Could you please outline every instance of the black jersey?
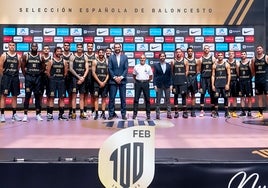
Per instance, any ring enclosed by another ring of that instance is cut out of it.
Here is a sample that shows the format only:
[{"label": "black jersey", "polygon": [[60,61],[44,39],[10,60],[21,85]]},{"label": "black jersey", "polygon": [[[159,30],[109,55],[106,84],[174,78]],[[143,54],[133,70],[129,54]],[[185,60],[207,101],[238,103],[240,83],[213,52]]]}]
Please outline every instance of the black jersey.
[{"label": "black jersey", "polygon": [[184,59],[183,57],[181,61],[175,60],[173,67],[173,84],[176,85],[182,85],[187,84],[186,71],[185,62],[184,64]]},{"label": "black jersey", "polygon": [[91,55],[90,55],[87,53],[84,54],[88,57],[88,63],[89,71],[88,75],[91,76],[92,74],[92,63],[96,58],[96,54],[94,53]]},{"label": "black jersey", "polygon": [[99,80],[103,82],[106,78],[108,74],[108,66],[105,59],[103,61],[97,60],[97,63],[95,72]]},{"label": "black jersey", "polygon": [[82,55],[80,56],[74,55],[75,57],[73,63],[73,68],[76,73],[80,76],[83,76],[86,70],[85,63],[86,63],[85,56],[86,55]]},{"label": "black jersey", "polygon": [[26,65],[26,74],[35,75],[37,75],[41,74],[42,70],[42,62],[40,54],[38,54],[34,56],[30,53],[27,54]]},{"label": "black jersey", "polygon": [[225,87],[225,86],[227,82],[227,74],[226,63],[224,62],[221,64],[216,63],[215,76],[215,87],[217,88],[221,88]]},{"label": "black jersey", "polygon": [[229,63],[230,67],[231,81],[236,81],[237,79],[237,68],[236,70],[237,64],[235,63],[237,63],[235,59],[233,62],[230,62],[227,60],[228,64]]},{"label": "black jersey", "polygon": [[19,64],[18,55],[16,54],[15,53],[12,57],[10,54],[6,53],[6,59],[4,63],[4,67],[3,74],[11,76],[17,76],[19,73],[19,67],[18,69]]},{"label": "black jersey", "polygon": [[191,76],[195,76],[196,74],[196,59],[194,58],[190,60],[191,59],[186,58],[188,62],[189,68],[189,70],[188,75]]},{"label": "black jersey", "polygon": [[250,80],[251,78],[251,71],[249,65],[249,61],[243,64],[240,60],[239,71],[239,81],[243,81]]},{"label": "black jersey", "polygon": [[211,77],[212,73],[212,64],[213,66],[212,56],[211,56],[208,58],[202,57],[201,71],[201,75],[203,78],[207,78]]},{"label": "black jersey", "polygon": [[257,57],[255,57],[254,67],[255,69],[255,77],[256,81],[263,81],[268,80],[268,65],[265,59],[266,55],[264,55],[261,59],[257,59]]},{"label": "black jersey", "polygon": [[62,58],[58,61],[57,60],[53,58],[52,64],[51,68],[50,73],[51,76],[57,78],[64,78],[64,62]]}]

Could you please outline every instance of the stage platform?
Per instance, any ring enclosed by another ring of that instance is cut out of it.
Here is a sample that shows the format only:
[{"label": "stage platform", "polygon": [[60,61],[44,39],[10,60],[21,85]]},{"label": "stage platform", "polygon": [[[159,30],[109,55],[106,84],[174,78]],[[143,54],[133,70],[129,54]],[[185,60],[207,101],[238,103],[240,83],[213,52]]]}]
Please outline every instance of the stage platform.
[{"label": "stage platform", "polygon": [[[16,188],[21,187],[30,188],[35,187],[42,188],[52,187],[63,188],[70,188],[103,187],[98,177],[98,151],[105,139],[114,133],[129,126],[155,126],[156,130],[155,141],[155,176],[150,187],[154,188],[179,187],[200,187],[204,188],[237,187],[243,180],[242,175],[245,179],[243,187],[252,187],[257,177],[256,187],[268,186],[268,114],[265,113],[264,119],[246,118],[235,118],[225,119],[221,112],[219,118],[212,118],[208,112],[205,117],[199,117],[184,119],[181,116],[177,119],[168,120],[165,113],[161,113],[161,120],[155,120],[153,113],[151,121],[146,121],[144,112],[139,113],[137,120],[131,120],[132,114],[128,112],[128,120],[124,121],[120,118],[112,120],[95,120],[91,117],[87,120],[81,120],[59,121],[54,114],[54,121],[47,122],[44,116],[44,121],[38,122],[34,116],[34,112],[30,112],[30,118],[28,122],[12,122],[10,111],[6,115],[6,123],[0,123],[0,176],[1,188]],[[17,113],[22,117],[22,112]]]}]

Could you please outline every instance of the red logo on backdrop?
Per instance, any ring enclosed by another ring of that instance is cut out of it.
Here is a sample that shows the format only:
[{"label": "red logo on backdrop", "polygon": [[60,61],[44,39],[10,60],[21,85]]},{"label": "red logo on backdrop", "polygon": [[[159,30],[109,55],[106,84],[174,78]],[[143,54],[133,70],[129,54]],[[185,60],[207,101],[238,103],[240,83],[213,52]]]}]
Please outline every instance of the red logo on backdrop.
[{"label": "red logo on backdrop", "polygon": [[24,42],[32,43],[33,41],[33,37],[29,36],[25,36],[23,40],[24,40]]},{"label": "red logo on backdrop", "polygon": [[134,99],[132,98],[126,98],[126,104],[133,104]]},{"label": "red logo on backdrop", "polygon": [[165,37],[165,42],[174,42],[174,37]]},{"label": "red logo on backdrop", "polygon": [[234,42],[235,40],[234,36],[226,36],[225,38],[225,42]]},{"label": "red logo on backdrop", "polygon": [[124,42],[129,43],[130,43],[134,42],[134,37],[124,37]]},{"label": "red logo on backdrop", "polygon": [[150,98],[150,104],[154,104],[155,102],[154,98]]},{"label": "red logo on backdrop", "polygon": [[73,42],[74,38],[73,40],[73,37],[69,37],[71,36],[68,37],[64,37],[64,42],[71,42],[69,43]]},{"label": "red logo on backdrop", "polygon": [[211,99],[209,98],[205,98],[205,103],[207,104],[211,104]]},{"label": "red logo on backdrop", "polygon": [[153,43],[154,41],[154,37],[145,37],[144,40],[146,43]]},{"label": "red logo on backdrop", "polygon": [[12,98],[8,97],[6,99],[6,105],[11,105],[12,101]]},{"label": "red logo on backdrop", "polygon": [[159,56],[161,52],[154,52],[154,58],[159,58]]},{"label": "red logo on backdrop", "polygon": [[195,52],[195,58],[200,58],[203,54],[203,52]]},{"label": "red logo on backdrop", "polygon": [[44,42],[46,43],[50,43],[54,41],[52,36],[47,36],[49,37],[44,37]]},{"label": "red logo on backdrop", "polygon": [[69,98],[64,98],[64,104],[69,104]]},{"label": "red logo on backdrop", "polygon": [[252,43],[256,40],[255,39],[254,36],[246,36],[245,38],[245,42]]},{"label": "red logo on backdrop", "polygon": [[128,74],[133,74],[134,67],[128,67]]},{"label": "red logo on backdrop", "polygon": [[205,39],[205,42],[211,43],[215,41],[215,38],[213,37],[205,37],[204,41]]},{"label": "red logo on backdrop", "polygon": [[110,37],[104,37],[104,41],[108,43],[113,43],[114,42],[114,38],[109,36]]},{"label": "red logo on backdrop", "polygon": [[93,43],[94,42],[94,38],[92,37],[84,37],[84,41],[87,43]]},{"label": "red logo on backdrop", "polygon": [[3,42],[11,42],[13,39],[13,37],[9,36],[4,36],[3,38]]},{"label": "red logo on backdrop", "polygon": [[142,54],[145,54],[142,52],[134,52],[134,57],[136,58],[140,58]]},{"label": "red logo on backdrop", "polygon": [[235,57],[237,58],[241,58],[241,52],[235,52]]},{"label": "red logo on backdrop", "polygon": [[193,37],[187,36],[189,37],[185,37],[185,42],[188,43],[193,43],[194,41],[194,37]]}]

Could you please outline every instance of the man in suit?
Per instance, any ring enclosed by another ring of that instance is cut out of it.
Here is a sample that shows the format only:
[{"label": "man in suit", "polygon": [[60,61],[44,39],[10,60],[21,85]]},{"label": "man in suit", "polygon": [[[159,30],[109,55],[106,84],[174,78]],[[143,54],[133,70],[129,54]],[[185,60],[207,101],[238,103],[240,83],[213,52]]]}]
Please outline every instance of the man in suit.
[{"label": "man in suit", "polygon": [[109,115],[108,119],[110,120],[116,117],[115,110],[115,98],[117,91],[118,87],[119,89],[120,98],[121,104],[121,112],[122,118],[123,120],[127,120],[126,115],[126,86],[127,80],[128,64],[128,60],[127,56],[122,53],[121,50],[121,44],[115,42],[114,47],[114,54],[109,57],[108,64],[108,68],[110,76],[110,80],[109,82],[110,86],[109,91],[109,106],[108,104]]},{"label": "man in suit", "polygon": [[170,91],[172,88],[172,82],[171,65],[165,61],[166,57],[165,53],[161,52],[159,55],[160,62],[155,64],[154,67],[154,78],[153,82],[156,93],[157,100],[156,101],[156,119],[160,119],[160,101],[162,97],[163,91],[165,95],[165,102],[167,109],[167,118],[172,119],[171,113],[170,98]]}]

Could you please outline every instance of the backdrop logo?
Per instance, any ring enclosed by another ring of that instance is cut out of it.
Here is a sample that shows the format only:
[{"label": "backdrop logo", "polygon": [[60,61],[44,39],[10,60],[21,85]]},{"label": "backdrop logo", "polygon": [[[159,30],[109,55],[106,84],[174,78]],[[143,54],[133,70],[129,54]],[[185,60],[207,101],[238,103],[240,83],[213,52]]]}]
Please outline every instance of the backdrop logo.
[{"label": "backdrop logo", "polygon": [[99,162],[98,171],[99,177],[102,183],[106,187],[128,188],[141,187],[148,187],[150,184],[154,176],[154,166],[155,152],[154,150],[155,128],[151,126],[132,126],[134,127],[127,128],[117,132],[108,138],[104,143],[100,149],[99,154]]}]

